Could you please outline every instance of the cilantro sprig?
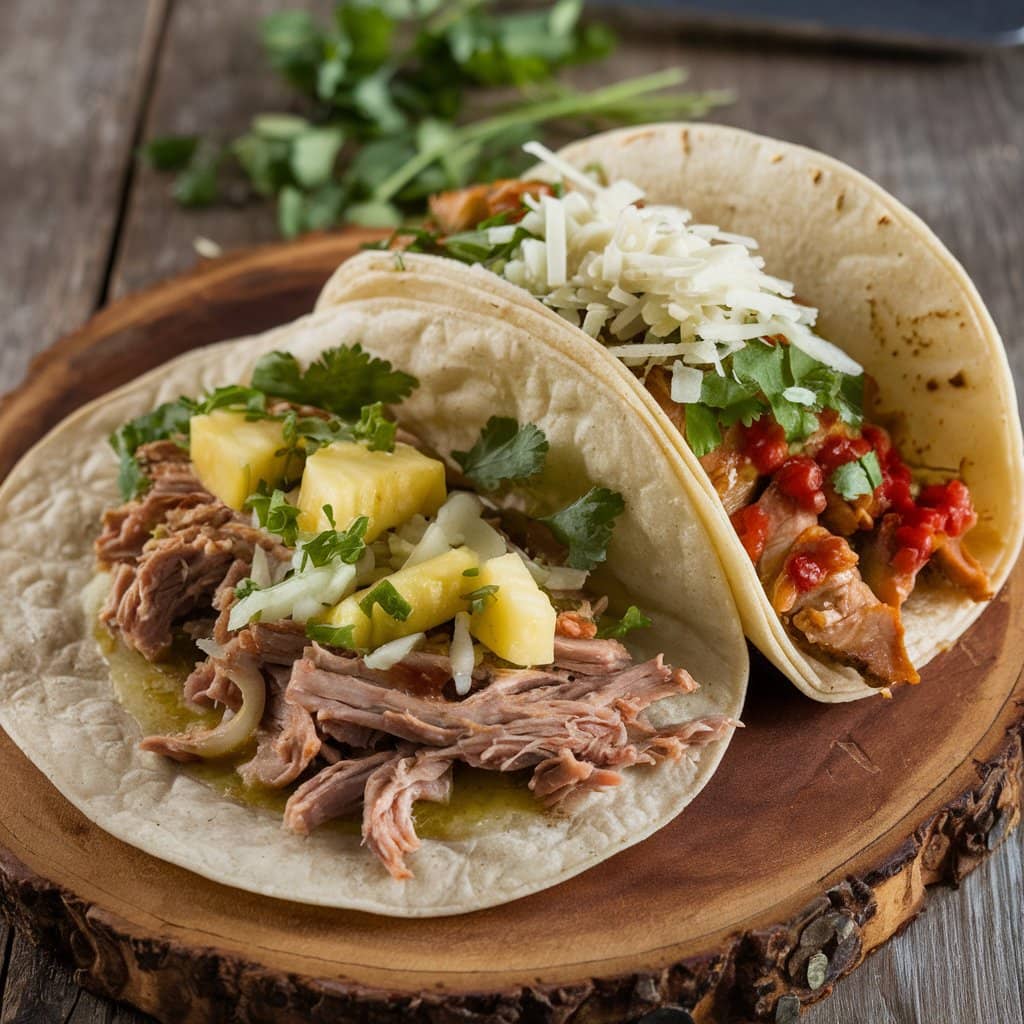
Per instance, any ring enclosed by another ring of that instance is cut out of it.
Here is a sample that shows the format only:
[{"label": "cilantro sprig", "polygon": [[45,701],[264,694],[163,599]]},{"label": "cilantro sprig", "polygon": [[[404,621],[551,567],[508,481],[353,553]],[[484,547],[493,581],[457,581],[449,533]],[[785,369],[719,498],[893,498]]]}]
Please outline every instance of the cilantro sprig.
[{"label": "cilantro sprig", "polygon": [[691,448],[699,458],[721,444],[724,429],[738,422],[747,426],[766,413],[770,413],[784,430],[788,442],[802,441],[818,427],[818,414],[827,409],[835,410],[843,422],[856,427],[862,423],[864,377],[846,375],[816,360],[795,346],[754,341],[722,361],[723,375],[707,369],[703,380],[700,401],[686,405],[686,437]]},{"label": "cilantro sprig", "polygon": [[[623,124],[697,117],[732,98],[722,92],[691,93],[675,91],[686,75],[677,67],[589,91],[577,90],[557,80],[562,69],[608,56],[615,43],[610,29],[592,20],[581,24],[582,0],[561,0],[530,11],[498,12],[496,0],[349,0],[337,4],[327,25],[303,11],[281,11],[262,21],[262,41],[271,68],[300,94],[307,114],[259,114],[245,133],[222,144],[190,135],[152,139],[140,152],[155,168],[178,173],[173,194],[182,205],[201,206],[216,202],[240,176],[253,195],[276,201],[280,231],[287,237],[347,221],[381,227],[395,227],[410,213],[419,213],[426,194],[479,181],[518,174],[528,163],[518,146],[555,121],[570,135],[580,135],[597,120]],[[470,105],[478,117],[468,121],[463,114]]]},{"label": "cilantro sprig", "polygon": [[469,479],[481,490],[492,491],[505,482],[523,481],[541,473],[549,448],[549,443],[543,432],[533,424],[520,425],[514,418],[493,416],[489,419],[475,444],[467,451],[453,451],[452,456]]},{"label": "cilantro sprig", "polygon": [[649,628],[652,624],[652,620],[634,605],[630,605],[618,621],[610,622],[598,629],[597,636],[601,638],[610,638],[621,639],[633,630],[641,628]]},{"label": "cilantro sprig", "polygon": [[298,521],[301,511],[298,507],[290,504],[284,492],[278,489],[269,490],[265,482],[260,480],[257,491],[248,496],[244,507],[254,512],[261,527],[280,536],[285,544],[291,547],[295,546],[298,536]]},{"label": "cilantro sprig", "polygon": [[548,525],[557,539],[568,548],[567,564],[572,568],[590,570],[605,560],[617,517],[623,513],[625,506],[622,494],[603,487],[593,487],[587,493],[565,508],[540,520]]},{"label": "cilantro sprig", "polygon": [[847,500],[853,500],[863,495],[872,493],[884,481],[877,455],[874,451],[870,451],[863,456],[841,465],[832,472],[830,479],[833,487],[840,496]]},{"label": "cilantro sprig", "polygon": [[377,403],[395,403],[407,397],[418,384],[415,377],[392,368],[390,362],[371,356],[357,343],[349,347],[341,346],[327,350],[303,371],[294,355],[278,351],[265,354],[255,365],[251,386],[268,394],[302,405],[314,406],[350,420],[360,417],[363,407]]},{"label": "cilantro sprig", "polygon": [[356,517],[346,530],[337,531],[332,506],[328,504],[323,506],[324,513],[330,524],[330,529],[322,532],[302,545],[302,563],[300,571],[309,563],[318,568],[336,560],[349,564],[357,562],[365,549],[365,536],[369,523],[368,517],[364,515]]}]

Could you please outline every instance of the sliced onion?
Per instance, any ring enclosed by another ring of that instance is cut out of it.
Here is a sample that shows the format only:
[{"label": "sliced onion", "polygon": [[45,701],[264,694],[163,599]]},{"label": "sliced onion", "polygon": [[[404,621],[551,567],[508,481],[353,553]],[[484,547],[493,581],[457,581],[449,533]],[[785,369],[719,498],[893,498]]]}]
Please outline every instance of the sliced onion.
[{"label": "sliced onion", "polygon": [[459,696],[466,696],[471,688],[475,658],[473,644],[469,629],[470,617],[467,612],[459,612],[455,614],[453,636],[450,648],[450,658],[456,691]]},{"label": "sliced onion", "polygon": [[678,404],[687,404],[701,401],[700,400],[704,375],[702,371],[694,367],[685,366],[681,360],[677,360],[673,363],[670,390],[670,396],[672,401]]},{"label": "sliced onion", "polygon": [[425,638],[425,633],[419,632],[386,643],[364,657],[363,661],[366,667],[375,670],[385,670],[389,669],[402,660],[416,648]]},{"label": "sliced onion", "polygon": [[547,575],[543,585],[548,591],[579,591],[585,586],[589,573],[585,570],[577,569],[565,566],[547,567]]},{"label": "sliced onion", "polygon": [[343,563],[308,569],[268,588],[253,591],[232,607],[229,616],[228,628],[233,631],[242,628],[258,615],[267,622],[291,617],[301,623],[325,606],[337,603],[356,584],[356,567]]},{"label": "sliced onion", "polygon": [[265,588],[272,584],[271,571],[267,554],[263,547],[257,544],[254,548],[250,576],[258,587]]},{"label": "sliced onion", "polygon": [[213,729],[180,734],[170,738],[177,751],[207,759],[220,758],[237,750],[249,741],[262,719],[266,701],[266,684],[260,671],[252,665],[234,665],[227,669],[227,675],[238,688],[242,696],[242,705],[236,713],[225,712],[220,723]]}]

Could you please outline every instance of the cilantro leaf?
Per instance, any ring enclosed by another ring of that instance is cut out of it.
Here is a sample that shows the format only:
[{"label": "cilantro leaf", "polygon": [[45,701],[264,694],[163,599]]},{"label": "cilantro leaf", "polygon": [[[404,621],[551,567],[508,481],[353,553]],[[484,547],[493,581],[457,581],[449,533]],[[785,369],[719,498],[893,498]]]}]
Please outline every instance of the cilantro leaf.
[{"label": "cilantro leaf", "polygon": [[365,548],[365,536],[369,522],[368,516],[358,516],[350,525],[347,530],[339,531],[334,528],[333,512],[330,505],[325,505],[324,509],[332,528],[319,534],[303,544],[303,569],[307,559],[316,567],[324,566],[335,560],[348,564],[354,564],[362,555]]},{"label": "cilantro leaf", "polygon": [[549,526],[557,539],[569,549],[567,563],[572,568],[590,570],[605,559],[614,528],[614,521],[624,511],[625,505],[621,494],[602,487],[594,487],[566,508],[540,520]]},{"label": "cilantro leaf", "polygon": [[452,455],[467,477],[481,490],[492,491],[505,481],[521,481],[534,476],[542,470],[550,446],[543,432],[533,424],[519,425],[514,418],[493,416],[489,419],[477,441],[469,451],[453,451]]},{"label": "cilantro leaf", "polygon": [[695,455],[699,458],[707,454],[719,445],[722,440],[722,434],[720,429],[716,412],[704,405],[696,403],[686,405],[685,429],[687,442]]},{"label": "cilantro leaf", "polygon": [[236,600],[240,601],[254,592],[261,589],[257,583],[251,578],[245,578],[238,582],[234,589],[234,596]]},{"label": "cilantro leaf", "polygon": [[254,418],[270,418],[266,413],[266,394],[254,388],[237,385],[231,385],[216,388],[192,407],[193,414],[205,414],[221,408],[242,407]]},{"label": "cilantro leaf", "polygon": [[187,398],[172,402],[164,403],[154,410],[128,421],[109,436],[108,440],[119,459],[118,481],[122,496],[126,501],[138,497],[149,489],[150,482],[135,457],[136,450],[144,444],[159,440],[171,439],[183,444],[188,437],[189,423],[194,406]]},{"label": "cilantro leaf", "polygon": [[500,587],[495,584],[481,586],[467,593],[461,595],[462,599],[466,600],[469,604],[470,614],[478,614],[485,606],[488,601],[493,601]]},{"label": "cilantro leaf", "polygon": [[643,628],[649,628],[653,621],[634,605],[630,605],[620,620],[600,628],[597,633],[598,638],[612,638],[621,639],[634,629]]},{"label": "cilantro leaf", "polygon": [[334,626],[329,624],[308,622],[306,626],[306,636],[313,641],[331,646],[347,649],[353,649],[354,625]]},{"label": "cilantro leaf", "polygon": [[359,603],[359,607],[367,617],[371,616],[374,604],[379,605],[385,614],[398,621],[406,621],[412,613],[412,606],[397,590],[389,580],[383,579],[374,586]]},{"label": "cilantro leaf", "polygon": [[247,497],[244,507],[253,511],[262,527],[280,536],[286,545],[292,547],[296,544],[298,533],[298,519],[301,509],[290,504],[283,491],[276,489],[270,493],[265,482],[260,480],[257,491]]},{"label": "cilantro leaf", "polygon": [[872,493],[882,482],[882,472],[875,452],[871,451],[860,458],[838,466],[831,475],[831,483],[838,494],[849,501],[861,496]]},{"label": "cilantro leaf", "polygon": [[357,439],[366,441],[370,451],[393,451],[397,426],[395,422],[389,419],[383,414],[383,403],[379,401],[362,407],[359,420],[352,428],[353,436]]},{"label": "cilantro leaf", "polygon": [[296,403],[316,406],[348,419],[359,417],[363,406],[379,402],[390,403],[400,401],[418,385],[418,381],[410,375],[394,370],[389,362],[370,356],[358,343],[350,347],[341,346],[324,351],[318,359],[303,372],[294,356],[281,352],[272,352],[260,358],[253,372],[252,387]]}]

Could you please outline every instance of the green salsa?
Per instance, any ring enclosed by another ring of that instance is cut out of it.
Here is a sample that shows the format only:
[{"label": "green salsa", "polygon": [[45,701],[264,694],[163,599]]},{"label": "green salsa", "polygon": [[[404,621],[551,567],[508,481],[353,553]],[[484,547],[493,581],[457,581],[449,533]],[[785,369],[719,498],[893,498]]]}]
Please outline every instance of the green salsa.
[{"label": "green salsa", "polygon": [[[201,710],[188,706],[183,695],[183,683],[195,664],[196,650],[185,636],[176,641],[168,660],[153,664],[115,638],[97,621],[95,629],[96,641],[107,662],[116,697],[147,734],[174,734],[193,728],[210,728],[219,724],[220,710]],[[414,815],[418,834],[424,838],[456,840],[505,829],[513,818],[544,813],[527,788],[527,777],[522,773],[492,772],[456,764],[452,798],[448,804],[422,802],[415,804]],[[255,741],[226,758],[181,764],[182,771],[237,802],[283,815],[287,799],[297,784],[278,791],[246,784],[236,770],[255,755]],[[351,816],[323,825],[324,829],[348,835],[359,835],[361,826],[360,816]]]}]

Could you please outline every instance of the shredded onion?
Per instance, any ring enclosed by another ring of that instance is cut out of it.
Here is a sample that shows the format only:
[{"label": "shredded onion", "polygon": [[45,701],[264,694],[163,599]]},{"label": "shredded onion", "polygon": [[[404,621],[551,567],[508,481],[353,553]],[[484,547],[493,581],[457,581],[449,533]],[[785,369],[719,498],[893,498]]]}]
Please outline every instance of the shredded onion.
[{"label": "shredded onion", "polygon": [[389,669],[402,660],[416,648],[425,638],[425,633],[419,632],[386,643],[364,657],[363,661],[367,668],[378,670],[385,670]]},{"label": "shredded onion", "polygon": [[466,696],[471,688],[475,658],[472,640],[469,630],[470,615],[461,611],[455,614],[453,636],[450,648],[450,657],[456,692],[460,696]]}]

